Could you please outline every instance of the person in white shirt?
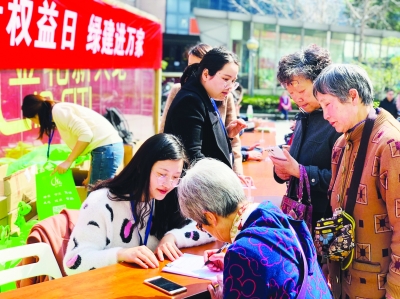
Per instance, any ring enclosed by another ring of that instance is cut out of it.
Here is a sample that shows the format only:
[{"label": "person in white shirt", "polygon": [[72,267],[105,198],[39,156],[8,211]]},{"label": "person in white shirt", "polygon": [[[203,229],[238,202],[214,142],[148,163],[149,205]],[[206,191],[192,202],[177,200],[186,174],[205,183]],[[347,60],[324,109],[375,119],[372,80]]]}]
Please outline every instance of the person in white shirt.
[{"label": "person in white shirt", "polygon": [[76,104],[64,102],[57,102],[43,98],[39,95],[30,94],[24,97],[22,107],[23,117],[28,118],[34,123],[40,126],[39,133],[39,139],[42,139],[43,135],[47,135],[51,141],[55,129],[57,129],[62,139],[72,151],[66,160],[57,166],[55,170],[59,173],[63,173],[67,171],[78,156],[91,152],[91,167],[88,177],[83,183],[93,185],[99,180],[109,179],[115,175],[117,169],[122,161],[124,152],[122,140],[118,133],[109,121],[104,117],[98,113],[88,108]]},{"label": "person in white shirt", "polygon": [[177,137],[169,134],[157,134],[145,141],[135,154],[127,166],[114,178],[98,183],[82,206],[77,223],[70,237],[65,256],[63,261],[65,270],[68,275],[103,267],[123,261],[136,264],[144,268],[155,268],[159,266],[158,260],[163,260],[165,255],[172,261],[183,254],[178,248],[198,245],[216,240],[208,234],[197,230],[194,222],[181,216],[178,201],[174,202],[174,197],[165,197],[179,184],[184,164],[187,160],[184,147]]}]

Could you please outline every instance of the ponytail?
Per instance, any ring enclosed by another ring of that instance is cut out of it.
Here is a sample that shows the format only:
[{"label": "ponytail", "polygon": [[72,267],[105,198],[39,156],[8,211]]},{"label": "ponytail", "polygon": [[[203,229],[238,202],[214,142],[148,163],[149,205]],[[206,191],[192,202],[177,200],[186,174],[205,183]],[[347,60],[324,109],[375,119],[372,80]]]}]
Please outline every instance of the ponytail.
[{"label": "ponytail", "polygon": [[194,64],[187,66],[184,71],[180,79],[181,86],[183,86],[193,74],[195,76],[199,69],[199,63],[194,63]]}]

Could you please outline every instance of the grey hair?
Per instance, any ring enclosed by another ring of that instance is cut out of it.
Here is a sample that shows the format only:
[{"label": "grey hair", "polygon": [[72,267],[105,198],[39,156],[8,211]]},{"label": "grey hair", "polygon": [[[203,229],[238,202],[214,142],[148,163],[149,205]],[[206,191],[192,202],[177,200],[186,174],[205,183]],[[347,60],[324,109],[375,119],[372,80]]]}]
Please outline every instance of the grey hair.
[{"label": "grey hair", "polygon": [[349,89],[356,89],[361,99],[361,102],[366,106],[373,103],[373,86],[371,81],[368,76],[367,72],[362,68],[356,65],[346,64],[333,64],[324,69],[315,81],[313,87],[313,93],[315,97],[317,93],[333,95],[338,98],[342,102],[347,102],[349,98]]},{"label": "grey hair", "polygon": [[247,200],[239,179],[232,169],[225,164],[217,160],[209,158],[205,158],[192,165],[190,169],[186,171],[186,175],[181,180],[177,188],[178,195],[181,213],[185,217],[190,218],[199,223],[208,225],[207,221],[204,215],[204,211],[212,212],[222,217],[226,217],[235,211],[240,203]]},{"label": "grey hair", "polygon": [[328,50],[314,44],[307,47],[307,48],[282,57],[279,62],[278,67],[277,78],[280,83],[288,83],[295,76],[300,76],[310,80],[313,82],[321,72],[324,68],[331,64],[331,60],[330,55]]}]

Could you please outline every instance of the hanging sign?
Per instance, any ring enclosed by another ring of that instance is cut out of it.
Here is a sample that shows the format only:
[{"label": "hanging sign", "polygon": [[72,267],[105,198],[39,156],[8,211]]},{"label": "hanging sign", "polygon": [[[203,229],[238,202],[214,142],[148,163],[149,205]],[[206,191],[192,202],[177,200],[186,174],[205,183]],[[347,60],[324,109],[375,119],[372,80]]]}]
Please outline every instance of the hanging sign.
[{"label": "hanging sign", "polygon": [[157,69],[161,67],[162,47],[162,31],[160,23],[122,8],[110,5],[100,0],[7,0],[0,2],[0,44],[2,56],[0,63],[0,69],[32,68],[41,69],[47,68],[62,69],[136,68],[146,68]]}]

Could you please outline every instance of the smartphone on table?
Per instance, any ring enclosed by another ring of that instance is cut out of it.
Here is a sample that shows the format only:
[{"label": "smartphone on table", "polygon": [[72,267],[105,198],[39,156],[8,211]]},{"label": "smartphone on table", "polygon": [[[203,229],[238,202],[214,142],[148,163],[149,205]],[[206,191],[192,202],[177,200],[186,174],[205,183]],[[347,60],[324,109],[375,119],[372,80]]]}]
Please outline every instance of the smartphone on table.
[{"label": "smartphone on table", "polygon": [[157,276],[144,280],[144,283],[161,291],[169,295],[173,295],[187,291],[187,288],[171,281],[165,278],[160,276]]},{"label": "smartphone on table", "polygon": [[265,150],[269,153],[268,154],[277,159],[282,160],[287,160],[287,159],[282,150],[279,146],[269,146],[268,148],[267,146]]}]

